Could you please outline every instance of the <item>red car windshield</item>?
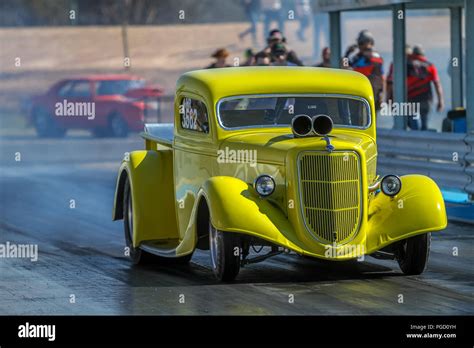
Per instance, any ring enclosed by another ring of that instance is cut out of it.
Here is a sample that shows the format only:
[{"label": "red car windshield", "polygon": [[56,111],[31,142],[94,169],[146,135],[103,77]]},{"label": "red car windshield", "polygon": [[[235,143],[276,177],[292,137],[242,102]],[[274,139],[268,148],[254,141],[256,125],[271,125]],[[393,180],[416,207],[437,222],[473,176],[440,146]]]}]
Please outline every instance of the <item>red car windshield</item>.
[{"label": "red car windshield", "polygon": [[96,82],[96,95],[124,95],[130,90],[144,87],[146,81],[142,80],[104,80]]}]

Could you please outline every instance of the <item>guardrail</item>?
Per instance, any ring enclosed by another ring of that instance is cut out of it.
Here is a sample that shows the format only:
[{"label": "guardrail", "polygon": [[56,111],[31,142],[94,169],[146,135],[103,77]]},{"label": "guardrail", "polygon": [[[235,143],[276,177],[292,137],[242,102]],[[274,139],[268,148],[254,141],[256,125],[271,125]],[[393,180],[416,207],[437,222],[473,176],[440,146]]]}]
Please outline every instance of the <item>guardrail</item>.
[{"label": "guardrail", "polygon": [[416,173],[429,176],[443,188],[450,188],[462,190],[470,195],[474,195],[474,135],[451,133],[441,133],[418,131],[408,131],[379,129],[377,139],[379,156],[378,161],[378,171],[382,173],[392,173],[400,175]]}]

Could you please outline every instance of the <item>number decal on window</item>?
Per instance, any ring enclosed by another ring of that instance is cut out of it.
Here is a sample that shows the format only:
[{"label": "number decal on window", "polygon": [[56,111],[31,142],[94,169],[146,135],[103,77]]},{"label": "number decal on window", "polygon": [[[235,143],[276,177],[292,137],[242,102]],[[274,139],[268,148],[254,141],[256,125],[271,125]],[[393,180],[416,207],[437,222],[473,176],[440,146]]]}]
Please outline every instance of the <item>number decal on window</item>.
[{"label": "number decal on window", "polygon": [[192,130],[194,131],[208,133],[208,118],[206,108],[204,104],[200,101],[189,98],[184,98],[180,106],[179,105],[179,110],[181,117],[181,125],[183,129]]}]

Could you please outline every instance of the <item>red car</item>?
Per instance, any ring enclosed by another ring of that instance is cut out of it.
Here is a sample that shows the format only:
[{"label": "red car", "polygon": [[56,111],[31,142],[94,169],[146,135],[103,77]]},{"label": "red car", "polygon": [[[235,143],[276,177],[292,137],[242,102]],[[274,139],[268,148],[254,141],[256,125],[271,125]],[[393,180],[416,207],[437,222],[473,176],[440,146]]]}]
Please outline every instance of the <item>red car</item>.
[{"label": "red car", "polygon": [[139,77],[130,75],[94,75],[90,76],[67,79],[57,82],[45,94],[33,97],[31,107],[30,120],[40,137],[63,137],[68,129],[90,129],[94,135],[100,137],[106,136],[121,137],[126,137],[129,132],[143,130],[145,116],[157,111],[158,102],[157,98],[163,94],[161,87],[147,86],[145,80]]}]

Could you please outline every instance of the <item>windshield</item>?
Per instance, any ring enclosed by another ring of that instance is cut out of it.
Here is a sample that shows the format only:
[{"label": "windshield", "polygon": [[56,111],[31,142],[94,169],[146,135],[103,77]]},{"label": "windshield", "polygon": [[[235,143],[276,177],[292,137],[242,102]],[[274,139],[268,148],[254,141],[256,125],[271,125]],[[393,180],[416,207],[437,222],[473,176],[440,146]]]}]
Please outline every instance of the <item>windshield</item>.
[{"label": "windshield", "polygon": [[335,125],[346,126],[364,127],[368,126],[370,121],[368,105],[364,100],[347,97],[319,96],[246,96],[242,97],[235,97],[223,99],[218,105],[218,115],[220,124],[225,128],[256,127],[269,126],[273,125],[278,126],[289,126],[293,117],[297,115],[305,114],[311,117],[317,115],[324,114],[329,116]]},{"label": "windshield", "polygon": [[130,90],[144,87],[146,81],[142,80],[104,80],[96,83],[96,95],[124,95]]}]

